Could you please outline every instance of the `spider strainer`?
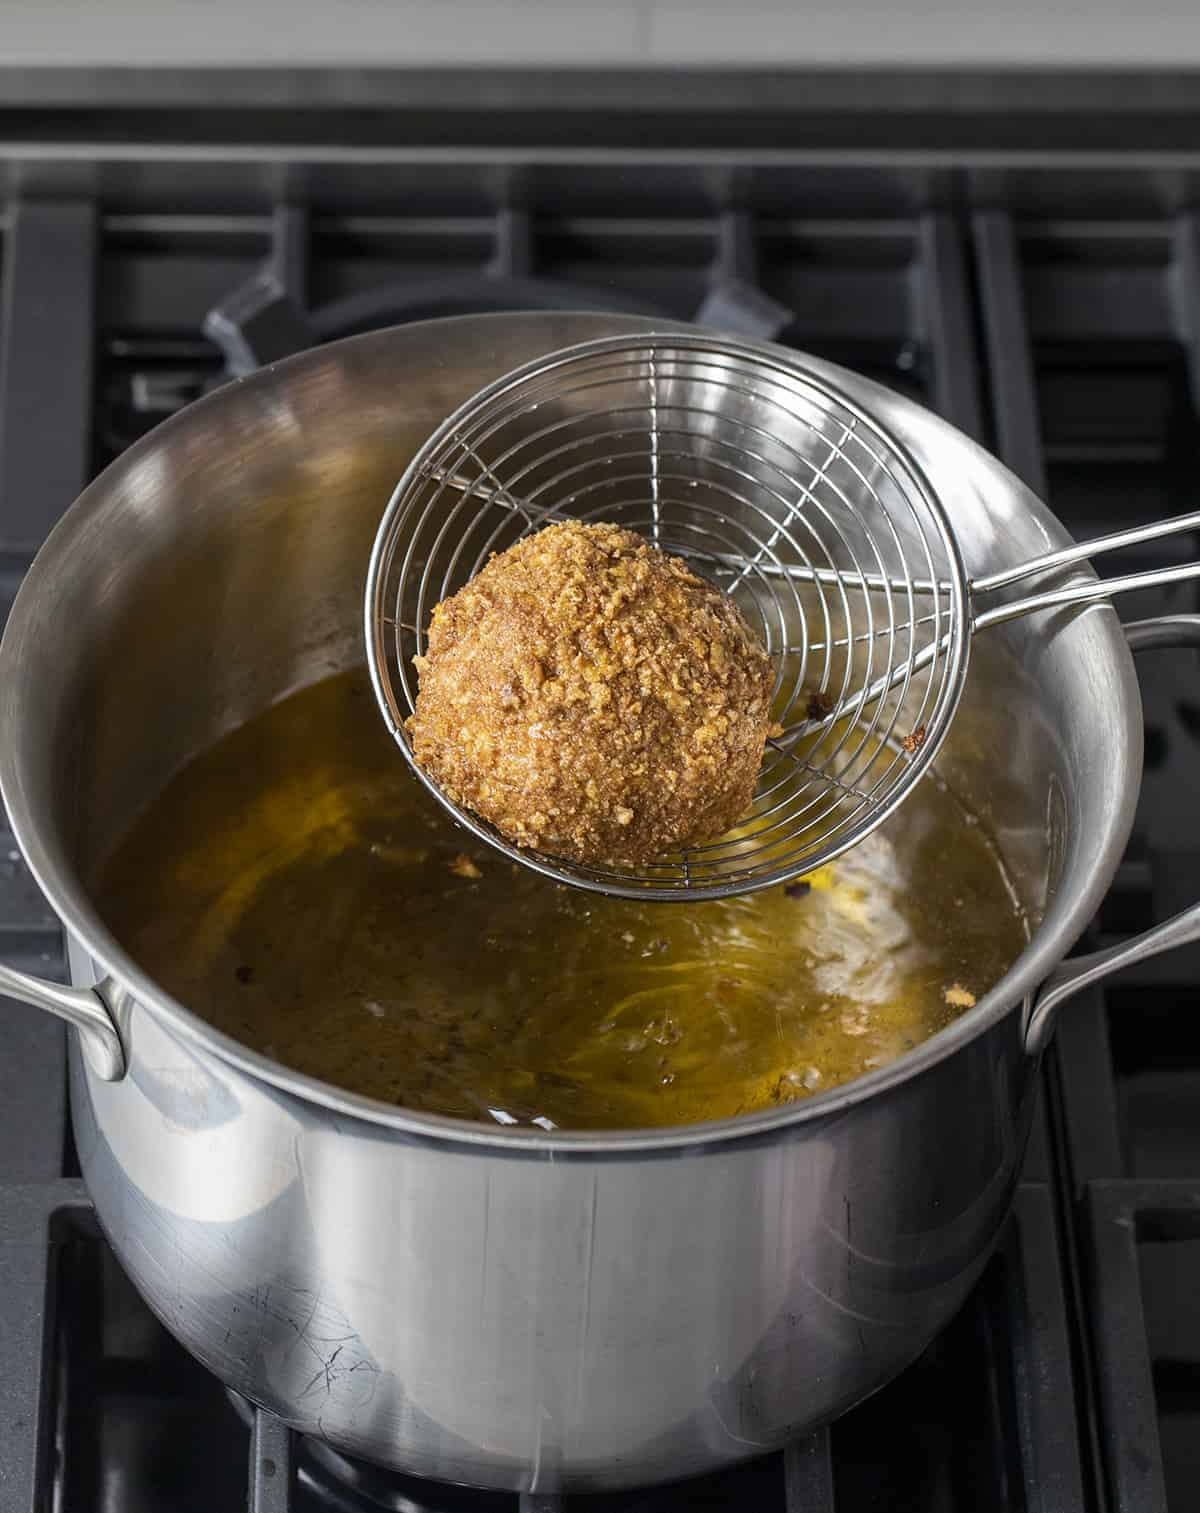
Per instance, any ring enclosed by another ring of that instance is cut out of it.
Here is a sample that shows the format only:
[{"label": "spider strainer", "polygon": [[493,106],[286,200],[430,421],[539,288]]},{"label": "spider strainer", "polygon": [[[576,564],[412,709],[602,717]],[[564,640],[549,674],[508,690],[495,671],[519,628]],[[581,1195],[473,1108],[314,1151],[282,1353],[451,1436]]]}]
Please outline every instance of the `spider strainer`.
[{"label": "spider strainer", "polygon": [[[384,513],[370,562],[364,608],[371,679],[388,727],[418,775],[458,821],[512,858],[562,882],[616,895],[657,899],[722,897],[757,890],[809,872],[863,839],[894,810],[933,760],[949,728],[965,680],[971,630],[1028,611],[1200,573],[1200,563],[1106,583],[1077,582],[979,613],[979,595],[1120,544],[1200,525],[1200,514],[1068,550],[972,583],[967,578],[948,514],[899,440],[800,358],[706,336],[648,334],[589,342],[533,362],[483,389],[439,427],[409,465]],[[637,531],[734,597],[775,661],[774,713],[783,733],[769,738],[753,805],[735,832],[638,868],[591,866],[516,847],[475,814],[451,801],[415,762],[405,726],[418,694],[413,657],[422,653],[433,606],[462,587],[490,557],[545,524],[569,518],[611,522]]]}]

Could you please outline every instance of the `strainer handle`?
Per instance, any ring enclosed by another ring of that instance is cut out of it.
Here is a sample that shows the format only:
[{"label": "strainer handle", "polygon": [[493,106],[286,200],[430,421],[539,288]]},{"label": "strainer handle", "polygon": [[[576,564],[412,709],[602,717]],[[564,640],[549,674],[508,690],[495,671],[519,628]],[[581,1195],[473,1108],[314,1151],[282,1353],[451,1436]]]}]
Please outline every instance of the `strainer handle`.
[{"label": "strainer handle", "polygon": [[987,593],[1033,577],[1108,553],[1168,536],[1200,530],[1200,511],[1195,511],[1126,529],[1038,556],[973,581],[972,588],[976,593]]},{"label": "strainer handle", "polygon": [[[971,609],[972,633],[1046,609],[1106,601],[1123,593],[1200,578],[1200,560],[1164,568],[1096,580],[1076,581],[985,609]],[[1112,535],[1039,557],[990,577],[974,580],[969,584],[973,601],[991,590],[1010,585],[1038,573],[1054,570],[1131,544],[1187,530],[1200,530],[1200,512]],[[887,692],[947,652],[952,640],[945,634],[876,678],[870,685],[822,718],[808,718],[788,726],[784,735],[791,740],[835,724],[852,703],[859,711],[883,697]],[[865,584],[905,591],[906,585],[895,580],[866,578]],[[819,581],[841,581],[839,574],[806,569],[803,576]],[[911,588],[927,592],[935,586],[928,580],[912,583]],[[1140,627],[1132,623],[1127,629],[1132,633]],[[1193,643],[1174,641],[1173,645]]]},{"label": "strainer handle", "polygon": [[1123,593],[1200,578],[1200,561],[1122,576],[1072,583],[1012,601],[974,614],[971,627],[976,631],[1046,609],[1109,599]]},{"label": "strainer handle", "polygon": [[[1034,998],[1026,1026],[1025,1047],[1034,1056],[1043,1049],[1053,1029],[1059,1007],[1073,995],[1110,974],[1174,948],[1200,941],[1200,902],[1151,929],[1114,946],[1065,961],[1048,978]],[[1124,627],[1132,651],[1174,648],[1200,648],[1200,615],[1176,615],[1132,623]]]}]

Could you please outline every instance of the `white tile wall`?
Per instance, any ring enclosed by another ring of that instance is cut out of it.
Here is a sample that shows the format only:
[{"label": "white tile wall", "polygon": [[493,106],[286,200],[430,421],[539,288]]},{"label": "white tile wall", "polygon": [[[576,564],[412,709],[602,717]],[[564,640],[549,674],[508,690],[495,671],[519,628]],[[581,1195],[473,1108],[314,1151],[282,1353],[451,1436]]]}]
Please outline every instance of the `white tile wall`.
[{"label": "white tile wall", "polygon": [[998,68],[1008,65],[1185,67],[1200,64],[1200,0],[914,0],[898,4],[883,0],[657,0],[424,0],[0,0],[0,65],[347,65],[712,66],[961,65]]}]

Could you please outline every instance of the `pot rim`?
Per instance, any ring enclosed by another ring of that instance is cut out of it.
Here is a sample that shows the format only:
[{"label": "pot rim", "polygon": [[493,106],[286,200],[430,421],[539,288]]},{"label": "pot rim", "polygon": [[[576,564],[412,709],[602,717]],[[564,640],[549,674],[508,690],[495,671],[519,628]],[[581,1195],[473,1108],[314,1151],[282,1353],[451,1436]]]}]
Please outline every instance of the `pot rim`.
[{"label": "pot rim", "polygon": [[[1141,774],[1140,699],[1131,655],[1116,612],[1108,603],[1093,603],[1072,614],[1101,617],[1109,654],[1120,666],[1130,705],[1123,731],[1129,775],[1119,807],[1105,816],[1107,834],[1088,882],[1067,909],[1058,900],[1010,969],[970,1010],[898,1058],[851,1081],[783,1107],[691,1124],[623,1130],[545,1130],[499,1126],[406,1110],[296,1072],[226,1036],[159,986],[127,953],[100,918],[80,881],[67,869],[60,870],[40,838],[24,798],[15,743],[0,741],[0,799],[7,808],[12,834],[38,886],[66,930],[83,948],[113,983],[190,1045],[257,1080],[304,1102],[426,1143],[454,1147],[482,1146],[537,1157],[690,1153],[702,1148],[752,1141],[838,1115],[922,1075],[1022,1006],[1081,936],[1111,882],[1132,829]],[[81,527],[111,491],[113,474],[135,465],[170,432],[260,389],[269,391],[278,377],[344,348],[386,344],[400,330],[462,322],[503,322],[525,312],[495,312],[409,323],[341,339],[279,361],[200,398],[156,426],[113,461],[80,495],[54,526],[19,587],[0,646],[0,727],[15,725],[12,687],[34,601],[52,581]],[[1056,516],[995,458],[922,406],[836,364],[781,348],[788,359],[800,358],[887,412],[887,422],[907,441],[905,424],[951,437],[1014,490],[1037,517],[1050,549],[1074,541]],[[604,316],[610,330],[695,332],[689,323]]]}]

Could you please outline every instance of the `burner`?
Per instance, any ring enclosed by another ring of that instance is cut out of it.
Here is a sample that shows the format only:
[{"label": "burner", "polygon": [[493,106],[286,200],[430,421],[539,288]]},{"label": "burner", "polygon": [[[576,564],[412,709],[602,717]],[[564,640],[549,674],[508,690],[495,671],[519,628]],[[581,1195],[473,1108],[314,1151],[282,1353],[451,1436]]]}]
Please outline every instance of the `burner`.
[{"label": "burner", "polygon": [[[295,1481],[294,1501],[279,1504],[308,1513],[518,1513],[556,1513],[565,1506],[577,1506],[578,1500],[545,1493],[515,1494],[483,1490],[398,1472],[350,1456],[309,1435],[291,1435],[276,1419],[228,1388],[224,1394],[248,1431],[266,1421],[276,1441],[280,1432],[291,1441]],[[584,1499],[588,1513],[719,1513],[742,1507],[772,1508],[786,1504],[786,1513],[825,1513],[828,1508],[828,1438],[823,1433],[791,1447],[782,1458],[769,1456],[692,1480],[618,1493],[590,1494]]]},{"label": "burner", "polygon": [[[295,1435],[296,1484],[307,1493],[317,1508],[333,1510],[337,1513],[512,1513],[513,1497],[397,1472],[351,1457],[308,1435]],[[230,1388],[225,1395],[248,1430],[253,1428],[257,1414],[266,1414]]]},{"label": "burner", "polygon": [[384,1510],[388,1513],[512,1513],[513,1497],[498,1493],[486,1492],[394,1472],[348,1457],[321,1442],[304,1437],[300,1445],[298,1479],[323,1499],[322,1505],[342,1513],[363,1513],[367,1510]]},{"label": "burner", "polygon": [[[507,209],[497,217],[497,254],[482,270],[390,284],[341,298],[306,313],[273,259],[208,313],[203,331],[220,349],[234,377],[316,344],[402,323],[455,315],[527,310],[600,311],[668,318],[673,314],[653,299],[610,288],[602,289],[535,274],[532,250],[533,231],[528,214]],[[765,340],[778,338],[793,324],[793,310],[758,287],[758,261],[750,216],[734,211],[719,218],[715,261],[708,277],[708,290],[693,318],[722,334]]]},{"label": "burner", "polygon": [[267,363],[324,342],[408,322],[455,315],[527,310],[602,311],[653,316],[666,314],[651,303],[610,291],[601,291],[554,280],[488,273],[457,275],[403,285],[388,285],[340,299],[306,314],[268,266],[209,311],[204,324],[205,334],[220,348],[231,376],[242,376]]}]

